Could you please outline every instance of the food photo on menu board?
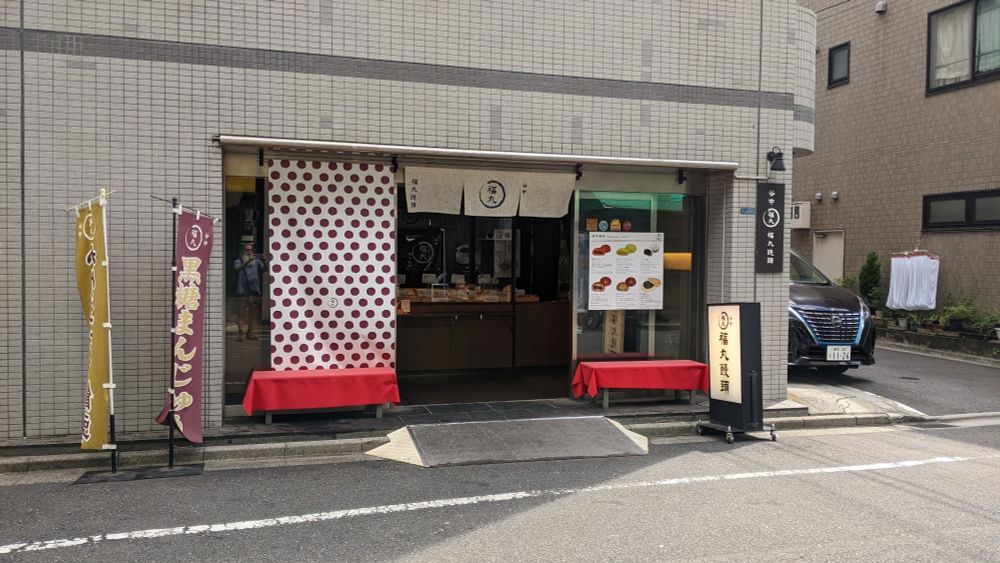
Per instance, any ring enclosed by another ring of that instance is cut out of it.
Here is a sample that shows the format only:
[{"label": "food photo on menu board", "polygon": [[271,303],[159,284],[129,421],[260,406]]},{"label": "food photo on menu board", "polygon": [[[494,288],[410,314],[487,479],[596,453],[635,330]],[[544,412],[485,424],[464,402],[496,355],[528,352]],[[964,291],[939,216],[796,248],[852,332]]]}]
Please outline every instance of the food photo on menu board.
[{"label": "food photo on menu board", "polygon": [[663,233],[644,233],[603,232],[590,234],[589,259],[589,310],[660,310],[663,305],[662,277],[663,273]]}]

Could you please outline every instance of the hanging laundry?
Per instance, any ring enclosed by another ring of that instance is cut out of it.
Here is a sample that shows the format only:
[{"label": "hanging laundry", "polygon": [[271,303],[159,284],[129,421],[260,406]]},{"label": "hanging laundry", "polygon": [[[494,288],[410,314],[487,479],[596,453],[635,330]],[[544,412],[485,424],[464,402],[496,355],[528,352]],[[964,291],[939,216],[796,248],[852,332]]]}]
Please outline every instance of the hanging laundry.
[{"label": "hanging laundry", "polygon": [[936,298],[940,261],[938,257],[924,254],[911,257],[914,262],[915,281],[914,290],[910,293],[914,300],[910,303],[913,310],[932,310],[936,308]]},{"label": "hanging laundry", "polygon": [[891,260],[890,281],[890,287],[886,305],[891,309],[915,311],[920,310],[932,310],[936,308],[936,298],[940,261],[939,256],[926,252],[894,253]]},{"label": "hanging laundry", "polygon": [[910,265],[909,258],[904,255],[893,255],[891,259],[890,276],[890,287],[886,302],[886,306],[890,309],[898,310],[902,310],[906,309],[905,299],[909,289]]}]

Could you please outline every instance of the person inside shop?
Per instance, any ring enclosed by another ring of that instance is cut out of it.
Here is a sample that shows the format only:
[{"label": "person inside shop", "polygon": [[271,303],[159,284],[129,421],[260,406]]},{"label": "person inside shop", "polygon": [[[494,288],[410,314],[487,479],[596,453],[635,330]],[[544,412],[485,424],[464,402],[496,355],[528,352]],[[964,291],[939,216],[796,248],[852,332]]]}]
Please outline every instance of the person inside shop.
[{"label": "person inside shop", "polygon": [[237,321],[238,331],[237,340],[244,340],[243,324],[247,326],[245,334],[247,340],[256,340],[253,330],[260,308],[262,288],[262,277],[265,272],[265,266],[259,255],[254,253],[253,243],[245,243],[243,248],[241,256],[235,260],[234,265],[237,275],[236,289],[237,303]]}]

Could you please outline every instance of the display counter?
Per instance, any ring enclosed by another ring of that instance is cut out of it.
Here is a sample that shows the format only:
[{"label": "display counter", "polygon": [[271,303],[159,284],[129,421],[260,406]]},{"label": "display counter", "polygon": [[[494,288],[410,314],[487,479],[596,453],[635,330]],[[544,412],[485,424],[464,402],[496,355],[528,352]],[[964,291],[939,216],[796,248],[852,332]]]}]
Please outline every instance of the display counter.
[{"label": "display counter", "polygon": [[397,370],[402,372],[568,365],[570,353],[570,336],[571,307],[568,302],[432,302],[410,301],[409,313],[399,312],[397,323]]}]

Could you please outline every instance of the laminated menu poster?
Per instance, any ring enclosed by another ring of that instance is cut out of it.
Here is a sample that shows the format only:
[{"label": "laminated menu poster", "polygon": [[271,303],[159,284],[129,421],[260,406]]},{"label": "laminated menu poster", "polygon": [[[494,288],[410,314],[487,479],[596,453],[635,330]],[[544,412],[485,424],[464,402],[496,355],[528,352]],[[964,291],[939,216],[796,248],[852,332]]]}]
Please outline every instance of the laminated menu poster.
[{"label": "laminated menu poster", "polygon": [[589,310],[661,310],[663,305],[663,233],[613,232],[590,232],[589,287]]}]

